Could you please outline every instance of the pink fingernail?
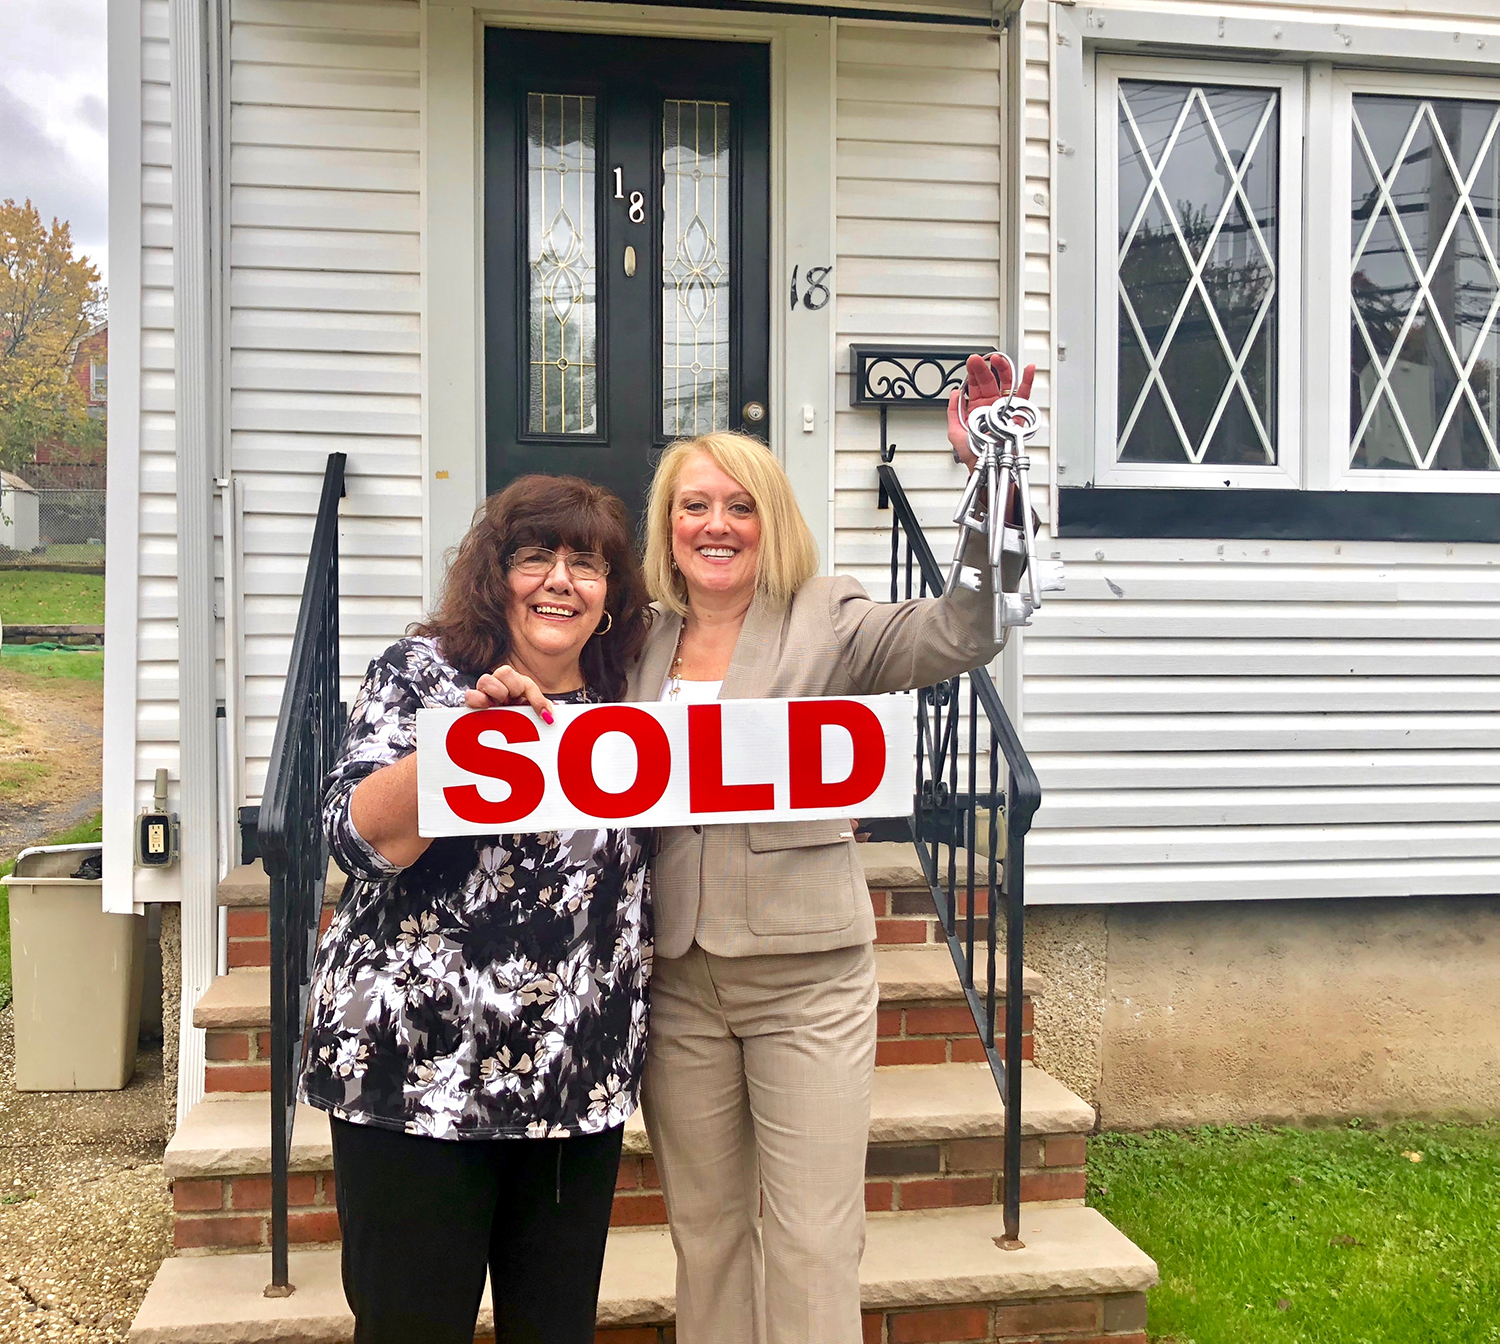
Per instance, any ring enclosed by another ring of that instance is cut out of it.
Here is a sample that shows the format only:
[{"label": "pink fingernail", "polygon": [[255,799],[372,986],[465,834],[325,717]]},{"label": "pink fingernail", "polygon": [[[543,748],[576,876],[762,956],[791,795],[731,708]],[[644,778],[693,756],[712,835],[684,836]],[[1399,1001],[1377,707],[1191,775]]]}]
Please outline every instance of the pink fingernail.
[{"label": "pink fingernail", "polygon": [[540,712],[543,719],[548,725],[552,725],[554,721],[553,716],[549,711],[544,709]]}]

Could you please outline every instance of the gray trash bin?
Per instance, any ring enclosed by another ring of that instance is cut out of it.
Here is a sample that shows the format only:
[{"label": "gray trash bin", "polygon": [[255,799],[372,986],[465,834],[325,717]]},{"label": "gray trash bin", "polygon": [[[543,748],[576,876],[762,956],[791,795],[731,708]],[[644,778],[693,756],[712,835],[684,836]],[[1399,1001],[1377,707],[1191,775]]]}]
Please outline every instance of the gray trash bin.
[{"label": "gray trash bin", "polygon": [[147,933],[145,916],[105,914],[101,907],[101,880],[71,877],[87,857],[99,855],[99,844],[32,848],[21,852],[12,875],[2,880],[9,890],[15,1039],[15,1086],[18,1091],[119,1090],[133,1075],[139,1028]]}]

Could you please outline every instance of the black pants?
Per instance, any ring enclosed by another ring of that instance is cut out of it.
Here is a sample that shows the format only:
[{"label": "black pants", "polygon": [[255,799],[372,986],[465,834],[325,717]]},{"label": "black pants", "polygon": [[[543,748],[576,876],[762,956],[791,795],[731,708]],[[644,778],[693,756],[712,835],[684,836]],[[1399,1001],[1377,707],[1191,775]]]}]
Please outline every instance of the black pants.
[{"label": "black pants", "polygon": [[336,1195],[343,1236],[342,1266],[345,1294],[356,1319],[355,1344],[472,1344],[486,1272],[492,1276],[496,1344],[593,1344],[599,1284],[624,1127],[574,1139],[438,1140],[332,1119]]}]

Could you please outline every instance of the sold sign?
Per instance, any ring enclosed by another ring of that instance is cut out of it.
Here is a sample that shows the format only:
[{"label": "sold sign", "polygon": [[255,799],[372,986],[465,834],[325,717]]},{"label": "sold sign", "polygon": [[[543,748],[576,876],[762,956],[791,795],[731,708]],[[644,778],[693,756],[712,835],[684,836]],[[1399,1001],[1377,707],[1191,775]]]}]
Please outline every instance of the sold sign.
[{"label": "sold sign", "polygon": [[529,708],[425,709],[417,713],[419,833],[425,837],[607,826],[657,826],[909,815],[913,802],[915,767],[914,709],[911,694],[863,697],[729,701],[693,705],[665,703],[556,706],[552,725],[546,725]]}]

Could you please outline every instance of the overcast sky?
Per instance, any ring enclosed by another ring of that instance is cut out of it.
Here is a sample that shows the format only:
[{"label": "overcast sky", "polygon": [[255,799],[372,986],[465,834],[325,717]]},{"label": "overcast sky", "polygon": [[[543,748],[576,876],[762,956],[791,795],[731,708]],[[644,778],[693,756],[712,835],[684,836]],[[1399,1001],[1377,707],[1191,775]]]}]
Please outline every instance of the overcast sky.
[{"label": "overcast sky", "polygon": [[0,198],[31,199],[47,223],[54,217],[70,221],[76,251],[90,257],[107,281],[107,101],[106,0],[0,0]]}]

